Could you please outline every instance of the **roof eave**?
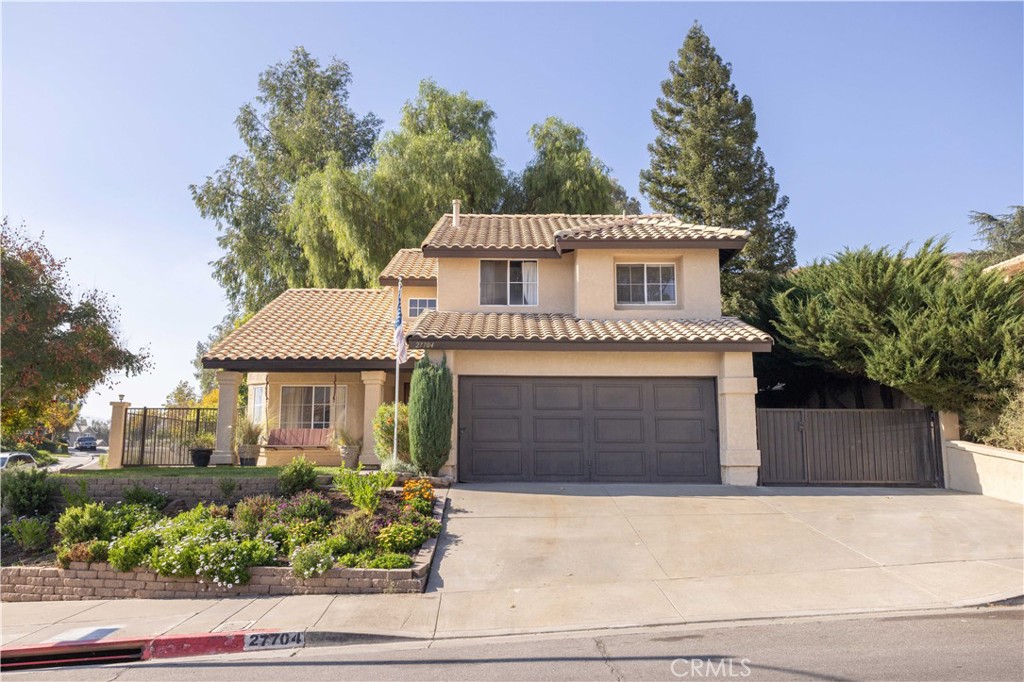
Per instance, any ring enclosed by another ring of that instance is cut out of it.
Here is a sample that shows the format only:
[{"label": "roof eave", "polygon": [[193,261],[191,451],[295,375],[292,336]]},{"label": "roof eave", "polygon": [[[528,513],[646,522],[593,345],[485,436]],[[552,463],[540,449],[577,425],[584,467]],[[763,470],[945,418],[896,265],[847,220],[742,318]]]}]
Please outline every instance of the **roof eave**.
[{"label": "roof eave", "polygon": [[[243,372],[271,372],[356,371],[394,369],[396,360],[383,358],[371,359],[265,358],[245,358],[227,359],[203,358],[202,362],[204,369],[216,369]],[[401,365],[402,368],[413,368],[415,359],[410,359]]]},{"label": "roof eave", "polygon": [[408,339],[410,348],[427,350],[436,349],[466,350],[523,351],[549,350],[554,351],[608,351],[653,352],[771,352],[773,341],[682,341],[626,340],[618,341],[588,340],[491,338],[485,339],[446,338],[410,335]]},{"label": "roof eave", "polygon": [[425,256],[435,258],[451,257],[462,258],[559,258],[560,254],[552,247],[526,248],[500,247],[496,246],[488,247],[475,246],[471,247],[443,247],[431,246],[425,243],[421,249]]},{"label": "roof eave", "polygon": [[[437,277],[422,278],[401,276],[403,284],[418,286],[436,286],[437,282]],[[378,280],[381,286],[397,286],[399,281],[399,277],[386,277],[382,275]]]}]

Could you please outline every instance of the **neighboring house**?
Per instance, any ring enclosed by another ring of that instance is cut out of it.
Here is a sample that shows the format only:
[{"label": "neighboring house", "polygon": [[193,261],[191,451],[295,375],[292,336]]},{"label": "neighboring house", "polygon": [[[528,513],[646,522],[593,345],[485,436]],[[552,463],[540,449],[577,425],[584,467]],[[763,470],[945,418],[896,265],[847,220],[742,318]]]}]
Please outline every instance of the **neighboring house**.
[{"label": "neighboring house", "polygon": [[1024,274],[1024,252],[1022,254],[995,264],[985,268],[985,272],[992,271],[999,271],[1003,276],[1005,281],[1009,281],[1011,277]]},{"label": "neighboring house", "polygon": [[[222,370],[219,454],[226,457],[234,409],[230,399],[243,371],[248,373],[250,411],[279,434],[308,443],[299,433],[343,426],[354,435],[369,434],[375,409],[394,395],[393,303],[399,277],[403,279],[403,305],[411,355],[398,380],[405,401],[413,362],[425,352],[437,362],[443,355],[454,376],[456,411],[449,468],[461,481],[648,481],[756,484],[760,459],[756,435],[752,353],[771,350],[771,337],[741,321],[721,315],[719,267],[746,244],[746,232],[687,224],[669,215],[461,215],[456,201],[452,213],[441,216],[419,249],[401,250],[383,271],[380,290],[290,290],[279,297],[209,352],[203,365]],[[278,464],[302,452],[326,464],[340,462],[337,451],[296,445],[264,449],[263,463]],[[363,444],[364,461],[372,461],[372,436]]]}]

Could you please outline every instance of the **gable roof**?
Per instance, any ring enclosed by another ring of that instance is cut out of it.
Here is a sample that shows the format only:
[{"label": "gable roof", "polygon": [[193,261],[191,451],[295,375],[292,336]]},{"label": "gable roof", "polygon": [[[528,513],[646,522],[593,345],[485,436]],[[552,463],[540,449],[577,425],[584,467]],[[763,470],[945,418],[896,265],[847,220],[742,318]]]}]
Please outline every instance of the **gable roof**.
[{"label": "gable roof", "polygon": [[[390,289],[371,290],[361,289],[291,289],[284,292],[214,347],[203,358],[203,367],[255,371],[264,371],[272,369],[361,368],[365,369],[393,367],[395,360],[392,293]],[[414,360],[422,356],[422,350],[409,353]]]},{"label": "gable roof", "polygon": [[421,250],[417,249],[402,249],[398,251],[381,273],[379,277],[380,284],[384,286],[397,285],[399,277],[408,282],[419,284],[436,284],[437,276],[437,259],[424,257]]},{"label": "gable roof", "polygon": [[568,313],[470,313],[431,311],[420,316],[407,336],[411,347],[452,348],[501,348],[503,343],[511,342],[521,348],[524,344],[545,345],[552,350],[574,350],[587,347],[597,350],[629,346],[629,350],[705,350],[769,351],[773,342],[770,335],[735,318],[691,319],[582,319]]},{"label": "gable roof", "polygon": [[614,247],[647,248],[714,248],[735,253],[745,244],[749,235],[742,230],[686,223],[670,214],[629,215],[590,215],[556,214],[536,215],[460,214],[458,227],[454,226],[452,214],[445,214],[436,223],[422,244],[422,252],[427,255],[474,255],[478,252],[549,252],[555,258],[563,249]]}]

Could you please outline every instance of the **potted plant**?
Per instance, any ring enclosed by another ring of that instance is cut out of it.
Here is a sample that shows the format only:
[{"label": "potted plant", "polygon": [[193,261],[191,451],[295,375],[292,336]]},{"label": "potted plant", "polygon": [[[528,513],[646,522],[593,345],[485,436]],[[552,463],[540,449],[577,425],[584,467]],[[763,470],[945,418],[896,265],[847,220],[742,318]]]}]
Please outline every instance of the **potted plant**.
[{"label": "potted plant", "polygon": [[338,428],[336,434],[336,441],[342,456],[345,468],[354,469],[358,466],[360,453],[362,448],[362,438],[357,438],[343,428]]},{"label": "potted plant", "polygon": [[208,466],[214,450],[216,442],[215,434],[208,432],[199,432],[194,435],[189,444],[193,465],[197,467],[206,467]]},{"label": "potted plant", "polygon": [[249,419],[245,414],[240,414],[235,433],[236,445],[240,466],[256,466],[260,452],[260,446],[263,435],[263,425]]}]

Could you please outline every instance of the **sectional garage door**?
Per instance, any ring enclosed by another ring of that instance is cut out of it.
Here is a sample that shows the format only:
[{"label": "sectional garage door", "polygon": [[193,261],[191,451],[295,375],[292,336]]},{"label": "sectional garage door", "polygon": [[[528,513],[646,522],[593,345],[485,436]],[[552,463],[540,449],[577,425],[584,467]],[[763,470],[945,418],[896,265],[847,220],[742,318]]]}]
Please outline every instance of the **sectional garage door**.
[{"label": "sectional garage door", "polygon": [[702,378],[461,377],[459,383],[459,479],[465,482],[506,481],[695,482],[720,483],[715,379]]}]

